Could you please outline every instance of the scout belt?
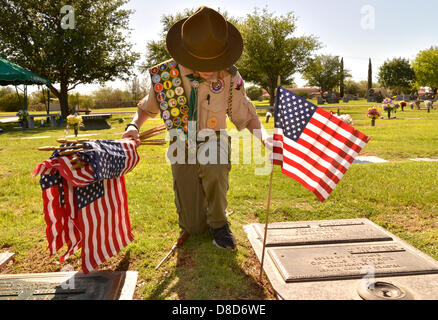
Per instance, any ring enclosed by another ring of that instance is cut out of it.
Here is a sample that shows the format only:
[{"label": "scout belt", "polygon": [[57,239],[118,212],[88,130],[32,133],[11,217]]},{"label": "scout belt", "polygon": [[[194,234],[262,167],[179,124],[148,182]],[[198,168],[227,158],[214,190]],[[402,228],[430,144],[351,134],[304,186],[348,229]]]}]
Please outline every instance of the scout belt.
[{"label": "scout belt", "polygon": [[188,100],[184,89],[180,71],[176,62],[172,59],[171,59],[149,69],[155,96],[159,105],[161,116],[168,130],[176,129],[179,137],[183,140],[187,142],[188,122],[188,112],[189,114]]}]

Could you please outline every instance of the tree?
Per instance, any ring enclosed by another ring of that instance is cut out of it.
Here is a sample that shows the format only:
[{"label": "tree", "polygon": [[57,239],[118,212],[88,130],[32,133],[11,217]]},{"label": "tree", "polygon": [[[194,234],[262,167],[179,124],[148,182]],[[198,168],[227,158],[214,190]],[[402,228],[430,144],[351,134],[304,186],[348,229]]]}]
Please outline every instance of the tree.
[{"label": "tree", "polygon": [[372,65],[371,58],[369,58],[368,75],[368,92],[372,87],[373,89],[372,74]]},{"label": "tree", "polygon": [[344,80],[345,82],[344,69],[344,60],[342,57],[341,61],[340,72],[340,82],[339,86],[340,90],[340,97],[343,98],[344,96],[345,85]]},{"label": "tree", "polygon": [[[341,77],[341,63],[338,56],[326,55],[319,55],[313,59],[308,65],[303,72],[303,78],[307,81],[309,86],[314,86],[319,88],[322,96],[327,91],[331,91],[339,85]],[[344,70],[343,76],[347,78],[351,76],[348,70]]]},{"label": "tree", "polygon": [[398,94],[409,92],[415,80],[415,75],[414,71],[411,67],[408,59],[400,58],[394,58],[394,59],[385,61],[383,65],[380,67],[378,76],[380,84],[384,87],[392,90]]},{"label": "tree", "polygon": [[278,76],[281,76],[281,85],[289,85],[293,83],[293,75],[297,72],[302,71],[310,59],[312,53],[321,46],[314,36],[304,36],[298,37],[293,35],[297,29],[296,18],[292,12],[288,12],[286,15],[277,17],[270,13],[264,8],[261,13],[256,9],[245,17],[238,26],[244,41],[244,51],[237,65],[241,74],[246,80],[258,85],[265,89],[270,96],[270,104],[274,106],[275,92],[277,85]]},{"label": "tree", "polygon": [[432,88],[434,94],[437,94],[438,84],[438,47],[431,47],[430,49],[424,50],[419,53],[416,57],[412,64],[416,77],[417,84],[420,86],[426,86]]},{"label": "tree", "polygon": [[141,91],[141,86],[139,78],[136,76],[134,76],[132,80],[129,82],[127,82],[127,90],[130,94],[133,101],[137,101],[140,99]]},{"label": "tree", "polygon": [[[69,114],[68,101],[68,92],[80,84],[87,84],[95,82],[103,83],[118,78],[127,79],[135,62],[140,56],[136,53],[131,51],[133,46],[126,40],[129,33],[129,17],[132,11],[120,8],[129,0],[81,0],[60,2],[56,0],[0,0],[0,55],[48,79],[53,83],[58,83],[60,88],[50,85],[51,92],[59,99],[63,117]],[[66,15],[61,12],[62,5],[72,3],[74,13],[70,10],[68,14],[73,14],[74,18],[72,30],[62,24]]]},{"label": "tree", "polygon": [[345,90],[345,93],[354,95],[359,94],[360,94],[360,87],[358,83],[356,81],[352,80],[347,80],[344,85],[345,87],[344,92]]}]

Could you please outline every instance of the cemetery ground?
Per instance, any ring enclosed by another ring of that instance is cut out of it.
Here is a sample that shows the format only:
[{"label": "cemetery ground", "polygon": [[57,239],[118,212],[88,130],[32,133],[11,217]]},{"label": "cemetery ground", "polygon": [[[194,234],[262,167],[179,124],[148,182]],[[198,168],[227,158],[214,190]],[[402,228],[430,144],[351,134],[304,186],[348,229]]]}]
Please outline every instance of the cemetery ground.
[{"label": "cemetery ground", "polygon": [[[247,224],[265,221],[269,175],[254,175],[256,164],[237,164],[232,167],[228,196],[231,227],[238,241],[238,250],[232,253],[213,246],[208,232],[200,236],[191,236],[175,255],[155,272],[155,267],[167,253],[177,239],[179,232],[173,194],[171,169],[165,160],[165,146],[142,146],[138,149],[141,159],[137,167],[126,176],[131,223],[135,241],[103,265],[101,269],[122,270],[137,270],[139,274],[134,299],[275,299],[275,295],[266,280],[260,285],[258,278],[260,265],[242,227]],[[377,120],[375,128],[370,126],[371,121],[365,117],[367,107],[362,106],[341,107],[341,113],[351,114],[356,128],[372,138],[360,156],[376,156],[389,161],[385,163],[353,164],[325,203],[320,203],[313,194],[275,168],[270,222],[356,218],[367,218],[438,260],[438,162],[410,161],[414,158],[438,158],[438,109],[430,112],[406,109],[393,114],[397,120]],[[60,271],[64,264],[69,264],[79,271],[81,267],[80,252],[71,257],[62,265],[58,263],[62,250],[51,259],[46,249],[45,226],[39,181],[30,176],[37,163],[48,159],[50,152],[37,152],[38,146],[57,145],[56,139],[64,136],[64,128],[38,128],[23,131],[12,128],[18,124],[2,125],[5,131],[0,137],[0,251],[16,252],[15,260],[1,269],[0,273],[28,273]],[[81,131],[80,134],[96,134],[89,139],[119,139],[126,124],[130,119],[130,114],[114,114],[110,121],[112,129],[97,131]],[[162,124],[160,120],[150,120],[143,126],[143,130]],[[273,129],[273,120],[266,124],[264,114],[260,112],[260,119],[267,129]],[[30,137],[47,137],[39,139],[22,139]],[[123,118],[126,123],[120,123],[118,118]],[[336,111],[335,107],[326,109]]]}]

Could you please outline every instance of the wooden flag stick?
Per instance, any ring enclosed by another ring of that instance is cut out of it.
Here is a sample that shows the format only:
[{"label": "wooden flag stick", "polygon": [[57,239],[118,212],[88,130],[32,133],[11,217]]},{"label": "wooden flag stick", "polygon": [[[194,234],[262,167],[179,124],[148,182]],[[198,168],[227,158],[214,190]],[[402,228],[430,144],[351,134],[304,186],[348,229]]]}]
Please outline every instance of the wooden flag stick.
[{"label": "wooden flag stick", "polygon": [[166,126],[164,124],[159,126],[143,132],[139,134],[140,141],[148,138],[154,135],[156,135],[165,131],[166,130]]},{"label": "wooden flag stick", "polygon": [[262,252],[261,264],[260,273],[260,282],[262,282],[263,272],[263,268],[265,251],[267,235],[268,226],[269,216],[271,201],[271,196],[272,186],[274,167],[272,163],[272,165],[270,177],[270,181],[268,195],[267,211],[266,218],[264,236]]},{"label": "wooden flag stick", "polygon": [[55,146],[47,146],[39,147],[38,150],[41,151],[48,151],[63,150],[74,149],[78,149],[83,148],[83,144],[77,144],[74,146],[57,147]]},{"label": "wooden flag stick", "polygon": [[147,140],[148,139],[159,134],[161,134],[165,131],[164,130],[162,131],[157,131],[150,133],[146,135],[142,135],[139,137],[141,141]]},{"label": "wooden flag stick", "polygon": [[[262,251],[261,263],[260,274],[260,282],[262,282],[263,274],[263,270],[264,258],[266,246],[267,235],[268,227],[269,216],[271,201],[272,181],[273,181],[274,165],[273,160],[272,158],[271,167],[271,171],[269,187],[268,195],[267,212],[265,225],[264,236]],[[281,79],[280,74],[277,79],[277,87],[280,87],[281,83]],[[278,95],[278,91],[277,89],[276,95]]]},{"label": "wooden flag stick", "polygon": [[85,139],[69,140],[61,138],[56,140],[56,141],[60,143],[76,143],[89,142],[89,139]]}]

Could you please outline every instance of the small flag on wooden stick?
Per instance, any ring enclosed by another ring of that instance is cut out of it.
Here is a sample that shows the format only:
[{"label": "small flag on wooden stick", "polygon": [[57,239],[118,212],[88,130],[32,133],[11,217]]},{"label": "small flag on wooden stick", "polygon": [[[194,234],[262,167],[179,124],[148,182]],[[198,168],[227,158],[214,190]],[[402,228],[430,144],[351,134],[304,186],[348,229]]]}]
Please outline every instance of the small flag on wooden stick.
[{"label": "small flag on wooden stick", "polygon": [[356,157],[365,145],[369,142],[370,138],[335,116],[288,90],[280,87],[276,99],[273,158],[276,165],[281,165],[282,173],[294,179],[309,190],[313,192],[320,201],[324,202],[329,196],[337,184],[345,174]]},{"label": "small flag on wooden stick", "polygon": [[[282,173],[292,178],[314,193],[321,202],[325,201],[345,174],[355,158],[370,140],[370,138],[338,118],[279,85],[276,95],[273,157],[273,165],[281,165]],[[263,267],[268,227],[268,221],[270,208],[273,173],[272,169],[270,179],[266,221],[261,261],[260,280],[262,282]]]}]

